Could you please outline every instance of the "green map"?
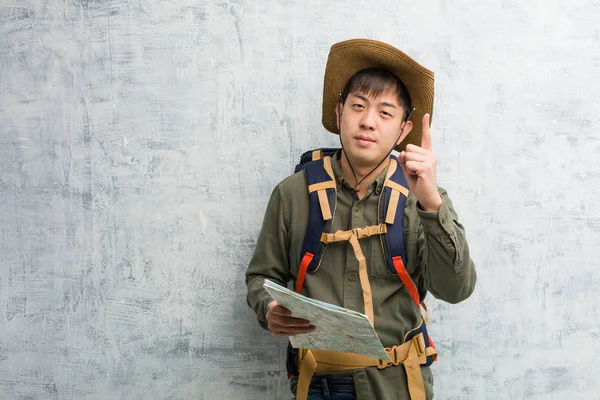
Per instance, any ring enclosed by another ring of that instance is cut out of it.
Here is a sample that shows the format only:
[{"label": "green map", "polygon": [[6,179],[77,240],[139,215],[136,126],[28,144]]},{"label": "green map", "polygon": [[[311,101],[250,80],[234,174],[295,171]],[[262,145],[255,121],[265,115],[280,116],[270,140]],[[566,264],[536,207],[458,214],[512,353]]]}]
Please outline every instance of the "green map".
[{"label": "green map", "polygon": [[347,309],[300,295],[269,280],[265,280],[263,287],[279,305],[286,308],[292,312],[292,316],[308,320],[316,329],[311,333],[291,336],[290,341],[293,347],[300,348],[334,351],[359,354],[387,361],[391,361],[366,315]]}]

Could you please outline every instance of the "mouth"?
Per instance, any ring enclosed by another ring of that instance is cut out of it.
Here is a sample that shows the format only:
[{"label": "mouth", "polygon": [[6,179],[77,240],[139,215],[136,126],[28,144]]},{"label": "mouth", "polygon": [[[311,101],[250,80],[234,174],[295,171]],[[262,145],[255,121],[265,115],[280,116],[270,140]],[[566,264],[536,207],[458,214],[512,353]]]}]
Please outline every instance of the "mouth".
[{"label": "mouth", "polygon": [[356,135],[355,140],[362,146],[369,146],[374,144],[375,142],[375,140],[367,136],[361,135],[357,136]]}]

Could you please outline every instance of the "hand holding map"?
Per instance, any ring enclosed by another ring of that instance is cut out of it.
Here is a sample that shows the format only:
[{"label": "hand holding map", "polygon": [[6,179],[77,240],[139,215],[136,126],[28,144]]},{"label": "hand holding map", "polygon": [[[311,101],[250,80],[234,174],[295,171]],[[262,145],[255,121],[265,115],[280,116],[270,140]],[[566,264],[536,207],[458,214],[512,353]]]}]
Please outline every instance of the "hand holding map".
[{"label": "hand holding map", "polygon": [[279,305],[286,308],[292,312],[292,316],[310,321],[316,328],[312,333],[290,336],[290,341],[293,347],[300,348],[335,351],[359,354],[387,361],[391,361],[366,315],[347,309],[303,296],[265,279],[264,288]]},{"label": "hand holding map", "polygon": [[315,328],[309,321],[293,317],[291,312],[277,303],[277,301],[273,300],[268,305],[268,310],[266,316],[268,328],[275,336],[294,336],[300,334],[304,334],[313,332]]}]

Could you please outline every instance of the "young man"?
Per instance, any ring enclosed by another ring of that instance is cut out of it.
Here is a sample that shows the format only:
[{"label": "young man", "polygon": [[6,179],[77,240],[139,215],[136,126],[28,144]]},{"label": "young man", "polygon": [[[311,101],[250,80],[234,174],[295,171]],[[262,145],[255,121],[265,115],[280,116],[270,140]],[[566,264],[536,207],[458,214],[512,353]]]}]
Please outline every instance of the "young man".
[{"label": "young man", "polygon": [[[350,354],[295,349],[288,353],[288,370],[291,375],[292,392],[302,399],[374,399],[431,399],[433,382],[429,364],[437,357],[433,344],[429,341],[420,309],[421,302],[427,292],[446,302],[457,303],[469,297],[474,290],[476,275],[463,228],[445,190],[437,187],[435,158],[431,147],[430,118],[433,107],[434,74],[396,48],[377,41],[359,39],[333,44],[328,59],[325,75],[322,123],[327,130],[340,135],[341,149],[331,156],[312,162],[310,169],[324,178],[316,184],[308,167],[281,182],[272,193],[254,254],[247,271],[248,305],[256,312],[260,325],[277,336],[291,336],[312,332],[315,328],[310,322],[296,318],[270,298],[263,286],[265,277],[285,287],[290,280],[303,295],[364,313],[368,316],[393,361],[387,363]],[[315,252],[310,237],[321,237]],[[397,160],[389,155],[394,148],[400,153]]]}]

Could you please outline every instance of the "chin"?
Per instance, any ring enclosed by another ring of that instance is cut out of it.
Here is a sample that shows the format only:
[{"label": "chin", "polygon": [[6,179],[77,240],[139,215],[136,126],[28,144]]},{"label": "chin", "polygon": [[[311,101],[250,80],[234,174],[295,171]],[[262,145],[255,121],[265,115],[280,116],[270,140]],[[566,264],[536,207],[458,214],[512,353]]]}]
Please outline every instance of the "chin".
[{"label": "chin", "polygon": [[359,162],[365,164],[377,163],[381,161],[381,159],[385,157],[387,153],[383,152],[379,149],[359,148],[353,148],[348,153],[355,162]]}]

